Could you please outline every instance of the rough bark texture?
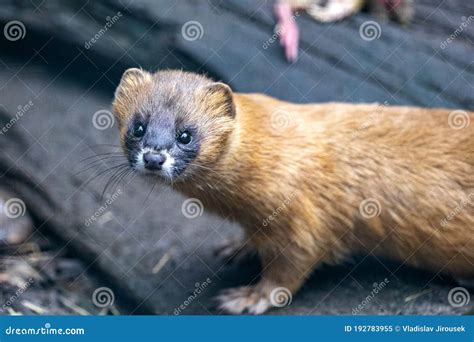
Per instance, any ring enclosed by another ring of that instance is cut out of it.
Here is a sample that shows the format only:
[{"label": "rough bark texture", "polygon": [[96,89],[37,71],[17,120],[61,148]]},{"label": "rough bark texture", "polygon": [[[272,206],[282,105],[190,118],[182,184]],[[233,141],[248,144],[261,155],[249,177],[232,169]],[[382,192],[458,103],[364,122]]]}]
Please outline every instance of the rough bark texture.
[{"label": "rough bark texture", "polygon": [[[380,38],[370,41],[362,40],[358,30],[365,21],[374,19],[362,13],[338,24],[321,25],[302,13],[297,19],[301,29],[301,48],[298,63],[286,64],[278,42],[272,42],[274,22],[271,3],[252,1],[92,1],[50,1],[35,5],[28,0],[3,1],[0,12],[2,26],[15,19],[25,24],[26,34],[22,40],[10,41],[1,36],[0,121],[2,128],[15,116],[15,123],[0,138],[0,184],[23,200],[39,231],[59,237],[72,252],[100,271],[112,284],[117,299],[129,303],[131,313],[173,314],[181,304],[183,314],[219,313],[213,307],[212,297],[223,287],[245,284],[258,274],[258,265],[226,266],[212,254],[223,239],[239,236],[239,226],[206,214],[194,219],[185,218],[180,210],[184,198],[163,187],[156,187],[148,198],[149,188],[137,179],[126,178],[119,187],[121,194],[115,199],[113,187],[106,196],[114,199],[110,205],[100,198],[107,177],[85,184],[94,174],[115,164],[110,159],[84,172],[86,163],[79,161],[96,153],[113,151],[114,147],[97,144],[118,144],[116,126],[101,130],[94,128],[93,114],[101,110],[108,110],[114,89],[123,70],[131,66],[141,66],[146,69],[181,68],[202,72],[229,83],[238,92],[261,92],[296,102],[344,101],[349,102],[383,102],[424,106],[474,109],[473,95],[474,79],[474,19],[449,43],[441,46],[474,12],[472,2],[460,0],[418,0],[414,24],[406,29],[391,23],[381,23]],[[374,283],[389,279],[388,286],[362,309],[362,314],[459,314],[467,311],[469,307],[454,308],[448,304],[447,292],[457,284],[447,278],[396,265],[385,260],[362,256],[344,266],[319,268],[290,306],[272,313],[279,314],[349,314],[371,293]],[[183,24],[196,20],[202,27],[202,37],[191,41],[183,38]],[[190,295],[209,278],[211,284],[195,298]],[[103,33],[104,27],[119,11],[122,16]],[[87,220],[97,211],[107,207],[91,225]],[[26,106],[30,107],[20,116],[18,106]]]}]

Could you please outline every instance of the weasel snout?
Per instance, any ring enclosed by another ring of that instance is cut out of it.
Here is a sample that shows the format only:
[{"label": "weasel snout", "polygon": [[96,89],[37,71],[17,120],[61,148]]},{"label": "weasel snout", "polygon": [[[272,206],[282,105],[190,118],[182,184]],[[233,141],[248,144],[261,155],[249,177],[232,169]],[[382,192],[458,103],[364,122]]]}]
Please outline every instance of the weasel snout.
[{"label": "weasel snout", "polygon": [[145,168],[149,170],[161,170],[163,165],[167,159],[166,155],[161,152],[152,152],[150,151],[143,154],[143,160]]},{"label": "weasel snout", "polygon": [[133,167],[137,170],[142,172],[146,174],[155,174],[161,176],[165,178],[173,178],[174,174],[175,158],[171,155],[169,151],[165,149],[158,149],[147,147],[143,147],[145,148],[140,149],[134,158]]}]

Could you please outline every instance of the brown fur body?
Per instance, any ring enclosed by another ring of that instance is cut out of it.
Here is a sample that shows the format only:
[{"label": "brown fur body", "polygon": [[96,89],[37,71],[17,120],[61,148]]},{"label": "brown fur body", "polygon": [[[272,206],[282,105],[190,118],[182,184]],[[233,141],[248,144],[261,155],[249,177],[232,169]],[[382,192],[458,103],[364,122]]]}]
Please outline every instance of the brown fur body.
[{"label": "brown fur body", "polygon": [[[257,251],[264,266],[259,284],[229,291],[220,297],[222,308],[234,313],[261,313],[271,306],[271,291],[277,287],[283,287],[295,293],[313,269],[323,263],[337,264],[354,253],[372,253],[435,272],[466,278],[474,278],[474,123],[455,130],[448,124],[451,110],[385,106],[376,104],[348,104],[336,103],[299,105],[281,101],[264,95],[233,93],[234,116],[222,124],[226,135],[199,153],[194,163],[204,167],[189,170],[189,177],[175,183],[174,187],[186,195],[200,199],[206,209],[240,222],[246,233],[246,244]],[[186,104],[199,111],[194,120],[208,120],[208,114],[223,107],[231,98],[189,90]],[[377,215],[363,215],[359,206],[368,198],[379,203]],[[124,121],[132,103],[121,104],[116,100],[114,108],[119,120]],[[472,122],[474,112],[464,112]]]}]

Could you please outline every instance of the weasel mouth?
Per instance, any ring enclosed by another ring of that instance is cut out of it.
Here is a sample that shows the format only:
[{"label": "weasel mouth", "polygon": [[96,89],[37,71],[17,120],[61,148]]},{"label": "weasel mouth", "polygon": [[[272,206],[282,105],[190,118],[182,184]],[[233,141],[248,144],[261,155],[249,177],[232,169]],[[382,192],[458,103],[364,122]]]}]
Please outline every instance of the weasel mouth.
[{"label": "weasel mouth", "polygon": [[174,157],[166,150],[158,150],[151,148],[142,148],[132,157],[131,164],[134,169],[140,172],[148,174],[152,174],[161,176],[165,178],[173,178],[175,171],[174,169],[175,161]]}]

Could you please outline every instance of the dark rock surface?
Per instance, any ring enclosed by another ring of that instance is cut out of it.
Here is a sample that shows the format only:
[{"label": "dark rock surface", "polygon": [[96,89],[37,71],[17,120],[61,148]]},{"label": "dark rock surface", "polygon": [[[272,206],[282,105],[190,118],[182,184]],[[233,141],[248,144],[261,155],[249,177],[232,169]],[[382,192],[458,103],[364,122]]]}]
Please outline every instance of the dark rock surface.
[{"label": "dark rock surface", "polygon": [[68,249],[63,248],[63,243],[54,241],[49,235],[48,239],[38,232],[26,243],[18,244],[14,246],[0,246],[0,315],[91,315],[120,314],[122,310],[119,303],[112,297],[102,297],[108,301],[105,306],[93,298],[99,298],[98,292],[105,296],[104,287],[111,286],[91,271],[88,265],[73,255],[68,254]]},{"label": "dark rock surface", "polygon": [[[112,95],[121,73],[126,67],[139,65],[147,69],[180,68],[202,72],[230,83],[236,91],[261,92],[298,102],[344,101],[349,102],[374,102],[474,109],[473,95],[474,79],[474,22],[443,50],[440,46],[462,23],[461,17],[474,15],[473,7],[462,0],[418,1],[416,21],[411,28],[402,28],[390,23],[381,23],[381,36],[373,41],[364,41],[359,34],[360,26],[372,17],[362,14],[338,24],[320,25],[303,14],[297,19],[302,31],[301,56],[296,64],[287,65],[277,42],[262,47],[272,37],[273,21],[270,3],[250,1],[118,2],[49,1],[36,6],[28,0],[10,0],[0,7],[1,26],[14,19],[23,22],[27,31],[24,39],[9,41],[1,37],[0,109],[3,128],[12,117],[19,118],[0,138],[0,185],[14,191],[26,204],[41,234],[52,234],[62,240],[65,247],[108,280],[117,300],[127,303],[127,313],[174,314],[182,304],[181,314],[217,314],[212,299],[220,289],[254,281],[259,272],[257,262],[238,266],[226,266],[213,255],[217,245],[241,233],[237,225],[206,213],[194,219],[185,218],[181,210],[184,198],[163,187],[153,188],[131,175],[99,199],[109,175],[84,183],[100,171],[119,163],[119,159],[106,159],[86,170],[88,162],[82,160],[97,153],[117,151],[118,138],[115,126],[101,130],[94,127],[93,114],[109,109]],[[370,255],[358,257],[344,265],[318,269],[289,307],[271,312],[277,314],[349,314],[370,295],[374,284],[388,279],[387,286],[361,310],[360,314],[462,314],[470,307],[453,308],[447,301],[448,291],[457,285],[451,279],[409,268]],[[201,39],[189,41],[182,36],[183,24],[197,20],[203,29]],[[94,42],[90,42],[119,11],[122,15]],[[205,286],[197,298],[191,297],[197,288]],[[18,106],[28,106],[27,110],[20,116]],[[98,219],[89,220],[98,211]]]}]

